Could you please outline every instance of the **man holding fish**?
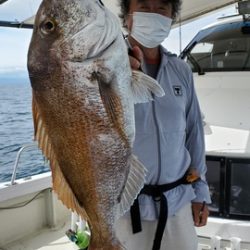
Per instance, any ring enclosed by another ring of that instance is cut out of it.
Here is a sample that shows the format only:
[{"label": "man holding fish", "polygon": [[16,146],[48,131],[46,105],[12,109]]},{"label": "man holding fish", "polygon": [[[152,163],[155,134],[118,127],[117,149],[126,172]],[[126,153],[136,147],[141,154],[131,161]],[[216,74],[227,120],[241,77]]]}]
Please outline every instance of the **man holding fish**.
[{"label": "man holding fish", "polygon": [[[44,154],[49,160],[52,173],[53,189],[59,198],[66,206],[88,222],[91,234],[88,250],[143,250],[152,249],[193,250],[197,247],[197,239],[193,225],[193,217],[196,226],[206,225],[208,210],[205,204],[210,202],[208,188],[205,178],[206,168],[205,164],[203,131],[198,103],[194,90],[192,73],[186,64],[160,46],[170,30],[171,18],[177,17],[180,1],[150,0],[121,1],[125,24],[130,32],[127,41],[135,57],[131,67],[142,69],[147,75],[138,70],[131,70],[126,47],[117,18],[104,6],[101,0],[43,0],[37,12],[28,54],[28,68],[32,91],[32,104],[34,127],[34,136]],[[115,221],[128,210],[140,192],[139,198],[135,202],[131,210],[134,232],[140,231],[139,210],[143,221],[142,232],[134,235],[130,232],[131,222],[125,217],[118,221],[115,229]],[[153,244],[155,230],[157,235]],[[141,60],[135,61],[141,56]]]},{"label": "man holding fish", "polygon": [[152,102],[135,105],[136,134],[134,144],[133,151],[147,168],[148,172],[145,185],[131,209],[131,218],[126,215],[117,222],[116,231],[119,239],[126,249],[133,250],[164,250],[197,250],[198,242],[194,226],[200,227],[206,225],[209,212],[206,204],[211,203],[208,187],[205,176],[206,172],[204,140],[202,122],[199,105],[194,88],[192,72],[185,62],[183,62],[160,45],[168,35],[171,28],[172,21],[177,17],[181,4],[181,0],[120,0],[121,10],[121,17],[128,32],[126,39],[129,50],[131,68],[141,70],[158,81],[165,92],[165,96],[157,98]]}]

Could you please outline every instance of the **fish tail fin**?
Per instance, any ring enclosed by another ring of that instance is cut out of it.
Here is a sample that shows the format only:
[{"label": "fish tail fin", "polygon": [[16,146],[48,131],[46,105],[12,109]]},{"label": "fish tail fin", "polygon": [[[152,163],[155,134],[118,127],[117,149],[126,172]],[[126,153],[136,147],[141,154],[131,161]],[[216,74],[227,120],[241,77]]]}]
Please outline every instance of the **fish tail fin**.
[{"label": "fish tail fin", "polygon": [[158,96],[156,97],[161,97],[165,95],[164,91],[161,86],[160,86],[156,80],[145,74],[140,71],[137,71],[133,70],[132,73],[132,92],[134,99],[134,103],[142,103],[147,102],[151,100],[153,100],[153,95]]},{"label": "fish tail fin", "polygon": [[130,157],[128,164],[130,164],[130,169],[126,183],[122,193],[120,202],[118,205],[118,217],[122,216],[125,212],[129,210],[134,201],[137,197],[140,191],[144,185],[147,171],[143,164],[138,160],[136,156],[132,154]]}]

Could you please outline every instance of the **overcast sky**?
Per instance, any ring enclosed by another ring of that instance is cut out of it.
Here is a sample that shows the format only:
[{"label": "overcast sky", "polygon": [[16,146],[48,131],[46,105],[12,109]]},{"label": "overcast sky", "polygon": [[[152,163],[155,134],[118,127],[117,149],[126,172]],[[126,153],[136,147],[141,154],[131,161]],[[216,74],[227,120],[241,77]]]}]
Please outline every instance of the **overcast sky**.
[{"label": "overcast sky", "polygon": [[[32,30],[27,29],[5,28],[0,28],[0,59],[0,74],[6,72],[22,70],[26,70],[27,58],[27,52],[32,32]],[[229,14],[235,13],[235,7],[231,5],[231,7],[223,9],[219,12],[213,13],[208,16],[199,19],[191,23],[181,26],[182,36],[182,50],[192,38],[199,30],[201,28],[215,21],[219,17]],[[16,1],[16,4],[20,4],[19,8],[16,9],[21,10],[14,13],[10,11],[3,11],[2,8],[5,4],[1,6],[0,11],[0,20],[14,20],[15,18],[18,20],[22,20],[26,17],[31,17],[38,7],[38,3],[41,0],[14,0],[9,2],[12,3]],[[167,47],[167,49],[175,53],[179,54],[179,28],[176,28],[171,31],[170,35],[163,44]],[[31,4],[26,5],[25,10],[24,7],[23,1],[27,1]],[[6,8],[10,10],[13,8]]]}]

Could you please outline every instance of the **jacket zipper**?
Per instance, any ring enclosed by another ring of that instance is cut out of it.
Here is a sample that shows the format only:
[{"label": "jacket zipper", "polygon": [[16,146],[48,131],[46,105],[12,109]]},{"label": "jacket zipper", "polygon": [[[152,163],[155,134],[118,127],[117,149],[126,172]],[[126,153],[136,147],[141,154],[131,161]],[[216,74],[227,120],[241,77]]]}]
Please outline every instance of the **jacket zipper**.
[{"label": "jacket zipper", "polygon": [[157,148],[158,154],[158,172],[157,179],[155,184],[158,184],[160,179],[162,164],[161,153],[160,132],[159,125],[156,117],[155,102],[154,100],[152,103],[153,118],[156,129]]}]

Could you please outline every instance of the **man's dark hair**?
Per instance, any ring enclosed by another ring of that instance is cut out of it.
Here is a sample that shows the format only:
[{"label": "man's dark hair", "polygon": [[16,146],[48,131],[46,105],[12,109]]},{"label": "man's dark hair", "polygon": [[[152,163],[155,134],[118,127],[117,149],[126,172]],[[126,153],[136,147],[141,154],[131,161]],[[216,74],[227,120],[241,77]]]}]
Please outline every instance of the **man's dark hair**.
[{"label": "man's dark hair", "polygon": [[[124,25],[125,25],[125,19],[129,12],[129,8],[131,0],[119,0],[121,9],[121,12],[119,16],[122,20]],[[175,20],[179,13],[181,4],[182,4],[182,0],[168,0],[167,3],[170,3],[172,6],[172,18]]]}]

